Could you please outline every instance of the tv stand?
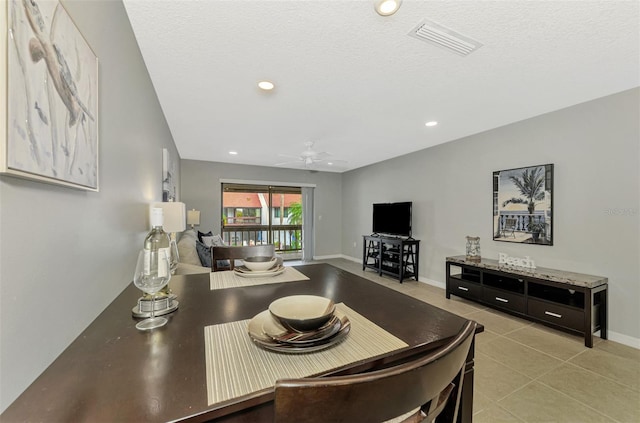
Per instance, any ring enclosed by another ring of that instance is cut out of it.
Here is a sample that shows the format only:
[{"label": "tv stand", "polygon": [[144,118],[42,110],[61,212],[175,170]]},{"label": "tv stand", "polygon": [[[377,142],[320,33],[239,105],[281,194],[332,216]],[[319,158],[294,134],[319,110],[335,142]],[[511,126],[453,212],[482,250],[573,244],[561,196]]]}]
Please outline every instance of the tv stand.
[{"label": "tv stand", "polygon": [[608,278],[604,277],[544,268],[528,269],[502,265],[496,260],[482,258],[480,262],[466,260],[465,256],[446,257],[446,299],[454,295],[484,304],[517,316],[566,331],[583,335],[586,347],[593,347],[593,333],[599,330],[601,339],[607,339],[607,300]]},{"label": "tv stand", "polygon": [[401,284],[405,278],[413,278],[418,281],[419,245],[420,241],[412,238],[398,238],[373,234],[363,236],[363,271],[367,268],[373,269],[381,276],[384,274],[397,278]]}]

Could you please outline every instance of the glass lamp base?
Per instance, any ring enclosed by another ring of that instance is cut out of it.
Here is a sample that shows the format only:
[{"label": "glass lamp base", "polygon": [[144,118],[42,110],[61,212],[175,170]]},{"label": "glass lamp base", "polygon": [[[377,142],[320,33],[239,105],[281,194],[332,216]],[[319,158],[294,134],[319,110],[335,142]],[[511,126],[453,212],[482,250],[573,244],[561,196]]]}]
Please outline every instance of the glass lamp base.
[{"label": "glass lamp base", "polygon": [[153,317],[155,318],[150,318],[143,320],[136,324],[137,329],[142,331],[151,330],[165,325],[169,321],[163,317]]}]

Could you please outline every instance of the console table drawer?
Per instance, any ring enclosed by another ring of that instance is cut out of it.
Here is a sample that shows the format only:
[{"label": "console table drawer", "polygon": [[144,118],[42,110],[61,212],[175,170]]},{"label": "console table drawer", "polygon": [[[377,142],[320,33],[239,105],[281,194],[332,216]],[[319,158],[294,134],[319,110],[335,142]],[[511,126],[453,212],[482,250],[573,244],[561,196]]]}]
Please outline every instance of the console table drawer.
[{"label": "console table drawer", "polygon": [[453,294],[458,296],[463,297],[474,299],[480,299],[482,295],[482,290],[480,285],[476,283],[464,281],[456,278],[450,278],[450,288]]},{"label": "console table drawer", "polygon": [[584,312],[580,310],[577,310],[564,306],[529,298],[528,303],[528,314],[531,316],[547,322],[573,329],[584,331]]},{"label": "console table drawer", "polygon": [[523,295],[493,289],[485,286],[483,297],[484,301],[494,306],[511,310],[522,313],[526,313],[526,302]]}]

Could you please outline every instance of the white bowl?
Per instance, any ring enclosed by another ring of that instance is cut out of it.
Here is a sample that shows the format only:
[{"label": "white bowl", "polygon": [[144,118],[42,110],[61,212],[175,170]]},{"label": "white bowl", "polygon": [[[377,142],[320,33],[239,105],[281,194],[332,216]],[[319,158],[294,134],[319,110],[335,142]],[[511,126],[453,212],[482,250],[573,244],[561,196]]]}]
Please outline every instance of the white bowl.
[{"label": "white bowl", "polygon": [[335,303],[330,299],[318,296],[306,295],[296,295],[281,298],[272,302],[269,306],[269,310],[273,316],[277,319],[284,325],[292,328],[298,331],[311,331],[320,327],[328,321],[333,315],[335,310]]},{"label": "white bowl", "polygon": [[268,270],[276,265],[277,257],[261,256],[255,256],[253,257],[248,257],[243,260],[245,267],[253,271],[264,271]]}]

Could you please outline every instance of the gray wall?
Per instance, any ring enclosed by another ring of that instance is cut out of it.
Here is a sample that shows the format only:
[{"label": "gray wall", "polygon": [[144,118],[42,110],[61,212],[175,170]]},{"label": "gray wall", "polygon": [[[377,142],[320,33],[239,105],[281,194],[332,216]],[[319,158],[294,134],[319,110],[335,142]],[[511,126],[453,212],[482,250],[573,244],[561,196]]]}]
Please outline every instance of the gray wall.
[{"label": "gray wall", "polygon": [[[413,201],[413,236],[421,240],[420,277],[444,284],[444,261],[446,256],[465,254],[465,235],[481,236],[481,256],[497,259],[499,251],[518,257],[530,256],[540,266],[605,276],[609,277],[610,338],[640,347],[640,247],[640,138],[639,119],[640,89],[635,89],[537,117],[343,174],[343,215],[342,250],[345,255],[359,258],[362,245],[362,235],[371,233],[372,202]],[[492,241],[492,171],[554,163],[554,246],[527,245]]]},{"label": "gray wall", "polygon": [[[63,1],[63,3],[99,59],[99,138],[100,193],[92,193],[4,176],[0,178],[0,411],[5,409],[121,291],[131,281],[136,255],[148,230],[148,203],[161,200],[162,147],[167,148],[177,158],[177,152],[132,32],[123,4],[118,1]],[[6,31],[6,22],[2,21],[1,31]]]},{"label": "gray wall", "polygon": [[221,188],[220,179],[233,179],[259,181],[315,184],[314,197],[315,255],[319,256],[340,254],[342,222],[341,214],[342,190],[342,176],[336,173],[318,172],[311,172],[306,170],[280,169],[267,167],[189,160],[181,160],[181,185],[182,199],[186,204],[188,209],[194,208],[201,211],[201,223],[198,229],[203,232],[211,230],[215,233],[220,233],[221,207]]}]

